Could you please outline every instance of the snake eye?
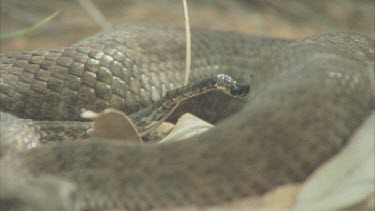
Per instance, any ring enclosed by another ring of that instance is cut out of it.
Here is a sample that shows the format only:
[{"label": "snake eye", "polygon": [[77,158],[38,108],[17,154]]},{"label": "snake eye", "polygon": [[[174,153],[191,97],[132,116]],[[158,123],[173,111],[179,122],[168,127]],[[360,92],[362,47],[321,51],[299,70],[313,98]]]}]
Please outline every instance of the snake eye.
[{"label": "snake eye", "polygon": [[250,91],[250,85],[240,85],[236,84],[231,86],[230,87],[230,92],[231,92],[230,94],[235,97],[244,97],[248,95]]}]

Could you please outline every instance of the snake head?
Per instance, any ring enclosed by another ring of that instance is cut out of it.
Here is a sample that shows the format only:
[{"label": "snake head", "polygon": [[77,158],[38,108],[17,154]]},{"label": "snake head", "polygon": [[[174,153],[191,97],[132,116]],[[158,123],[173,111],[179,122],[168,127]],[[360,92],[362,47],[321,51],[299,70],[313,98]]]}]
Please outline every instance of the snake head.
[{"label": "snake head", "polygon": [[218,74],[216,77],[216,83],[217,87],[223,91],[225,93],[233,97],[240,97],[238,98],[244,97],[248,95],[250,91],[250,85],[248,84],[243,84],[239,83],[233,79],[229,76],[224,74]]},{"label": "snake head", "polygon": [[250,85],[248,84],[244,85],[240,84],[235,84],[230,87],[230,95],[232,95],[234,97],[241,97],[239,98],[245,97],[249,94],[250,90]]}]

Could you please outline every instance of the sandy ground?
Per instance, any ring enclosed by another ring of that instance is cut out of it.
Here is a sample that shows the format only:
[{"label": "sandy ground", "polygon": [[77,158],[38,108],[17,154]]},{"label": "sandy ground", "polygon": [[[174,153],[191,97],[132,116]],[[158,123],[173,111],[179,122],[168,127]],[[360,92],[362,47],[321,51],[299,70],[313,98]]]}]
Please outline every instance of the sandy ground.
[{"label": "sandy ground", "polygon": [[[200,27],[236,31],[265,36],[271,36],[289,38],[297,38],[320,33],[335,31],[350,31],[374,37],[374,8],[373,1],[366,0],[326,1],[322,0],[312,1],[283,1],[241,0],[207,0],[203,1],[192,0],[188,1],[192,27]],[[49,0],[47,5],[43,0],[26,1],[20,0],[1,1],[1,35],[29,27],[57,11],[61,11],[59,15],[51,21],[34,31],[26,34],[1,41],[1,52],[43,49],[65,46],[103,30],[105,25],[115,26],[127,23],[144,23],[161,25],[184,26],[183,17],[182,1],[170,0],[155,0],[151,1],[141,0],[125,0],[91,1],[104,17],[105,24],[101,24],[95,21],[95,17],[91,16],[88,11],[93,11],[83,6],[77,1],[70,1]]]}]

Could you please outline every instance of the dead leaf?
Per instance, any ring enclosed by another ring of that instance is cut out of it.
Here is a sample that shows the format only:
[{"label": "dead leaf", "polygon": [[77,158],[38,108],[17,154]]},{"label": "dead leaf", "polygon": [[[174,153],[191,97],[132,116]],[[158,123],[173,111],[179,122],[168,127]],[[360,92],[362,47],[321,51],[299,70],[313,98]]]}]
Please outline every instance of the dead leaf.
[{"label": "dead leaf", "polygon": [[159,141],[167,136],[172,130],[175,126],[174,124],[168,122],[164,122],[154,130],[149,132],[149,133],[142,136],[142,138],[144,142],[148,142]]},{"label": "dead leaf", "polygon": [[182,115],[177,122],[176,125],[169,135],[159,142],[160,143],[172,141],[178,141],[192,137],[193,137],[206,131],[215,126],[213,126],[213,125],[189,113],[185,113],[187,114]]},{"label": "dead leaf", "polygon": [[375,178],[374,153],[374,144],[375,112],[373,112],[364,123],[356,132],[349,142],[348,146],[343,149],[339,154],[318,169],[307,181],[303,186],[294,206],[294,210],[336,210],[355,205],[365,200],[369,197],[374,195]]},{"label": "dead leaf", "polygon": [[125,140],[140,143],[142,142],[142,140],[130,118],[122,112],[114,109],[107,109],[100,113],[96,113],[91,111],[86,111],[80,115],[84,118],[90,119],[94,121],[93,128],[91,132],[92,137],[97,138],[102,138],[120,140]]}]

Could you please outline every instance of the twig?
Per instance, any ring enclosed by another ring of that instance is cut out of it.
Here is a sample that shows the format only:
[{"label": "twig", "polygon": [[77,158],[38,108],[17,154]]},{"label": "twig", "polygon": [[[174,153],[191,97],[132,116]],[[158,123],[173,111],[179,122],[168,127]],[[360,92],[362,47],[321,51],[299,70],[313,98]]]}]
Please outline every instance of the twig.
[{"label": "twig", "polygon": [[78,1],[82,8],[84,8],[90,16],[91,16],[95,23],[99,25],[103,30],[107,29],[111,27],[111,25],[97,7],[93,4],[91,0],[78,0]]},{"label": "twig", "polygon": [[[185,63],[186,61],[185,67],[185,71],[184,75],[185,75],[183,86],[185,86],[188,84],[190,72],[191,60],[191,38],[189,18],[188,13],[187,4],[186,0],[183,0],[184,13],[185,21],[185,25],[186,45],[186,58]],[[164,117],[157,121],[158,122],[154,125],[159,125],[171,116],[171,115],[176,109],[179,106],[180,102],[177,102],[173,107]],[[153,127],[152,131],[154,129]],[[147,134],[149,131],[146,133]]]},{"label": "twig", "polygon": [[184,85],[185,87],[188,83],[190,74],[191,60],[191,39],[190,26],[188,10],[187,4],[186,0],[183,0],[183,4],[185,21],[185,25],[186,43],[186,55],[185,72]]},{"label": "twig", "polygon": [[[185,66],[184,81],[183,86],[186,86],[188,83],[190,74],[191,58],[191,40],[190,25],[188,11],[187,4],[186,0],[183,0],[184,15],[185,25],[186,45],[186,53]],[[164,120],[168,118],[177,108],[179,106],[180,102],[177,102],[176,104],[170,111],[166,116],[166,117]]]},{"label": "twig", "polygon": [[0,40],[8,39],[11,38],[21,36],[25,34],[29,33],[40,27],[44,25],[51,20],[57,16],[60,12],[60,11],[61,10],[57,11],[51,15],[40,21],[36,23],[32,26],[25,29],[20,30],[13,32],[7,33],[3,35],[0,35]]}]

